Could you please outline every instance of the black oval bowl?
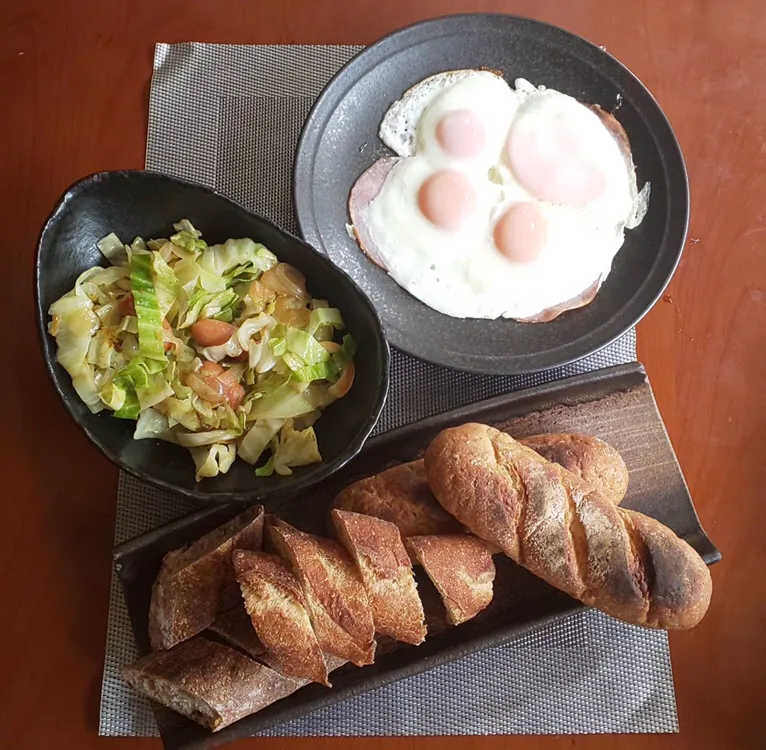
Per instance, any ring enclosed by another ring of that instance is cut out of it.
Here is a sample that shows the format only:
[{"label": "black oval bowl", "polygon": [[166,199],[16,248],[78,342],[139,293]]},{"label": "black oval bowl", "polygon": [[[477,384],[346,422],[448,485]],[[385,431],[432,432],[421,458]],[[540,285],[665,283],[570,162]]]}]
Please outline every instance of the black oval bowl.
[{"label": "black oval bowl", "polygon": [[[670,124],[652,95],[634,75],[606,51],[567,31],[534,20],[499,14],[469,14],[431,19],[392,33],[363,50],[338,72],[316,101],[304,125],[294,164],[293,190],[298,222],[304,238],[352,276],[373,302],[381,317],[389,342],[408,353],[439,365],[478,373],[515,375],[564,365],[599,350],[635,325],[659,298],[677,266],[685,242],[689,210],[689,193],[684,160]],[[507,320],[461,320],[438,313],[407,293],[387,273],[369,261],[346,232],[348,194],[357,178],[379,157],[391,154],[378,138],[378,128],[388,107],[410,87],[438,71],[480,67],[501,71],[509,82],[519,77],[554,88],[587,103],[596,103],[615,114],[630,138],[639,184],[653,183],[649,211],[639,228],[627,231],[625,243],[615,257],[610,274],[592,304],[544,324],[528,324]]]},{"label": "black oval bowl", "polygon": [[[209,502],[252,501],[291,496],[336,471],[357,454],[374,427],[386,400],[389,378],[389,352],[379,319],[369,300],[349,276],[297,238],[227,198],[200,185],[146,171],[99,172],[76,183],[64,193],[43,228],[38,245],[35,272],[37,319],[47,366],[55,386],[70,414],[99,449],[121,468],[158,487]],[[252,466],[238,459],[226,475],[195,482],[195,467],[188,451],[180,446],[157,440],[133,440],[134,422],[113,417],[107,410],[93,415],[77,396],[67,372],[56,361],[56,341],[47,332],[49,305],[72,288],[79,273],[94,265],[107,265],[95,243],[111,231],[129,243],[138,235],[146,239],[170,235],[173,223],[187,217],[211,244],[245,236],[261,242],[284,261],[294,264],[306,277],[311,295],[327,299],[342,311],[348,330],[358,342],[355,383],[346,397],[330,406],[315,425],[323,463],[295,469],[292,476],[256,477]]]}]

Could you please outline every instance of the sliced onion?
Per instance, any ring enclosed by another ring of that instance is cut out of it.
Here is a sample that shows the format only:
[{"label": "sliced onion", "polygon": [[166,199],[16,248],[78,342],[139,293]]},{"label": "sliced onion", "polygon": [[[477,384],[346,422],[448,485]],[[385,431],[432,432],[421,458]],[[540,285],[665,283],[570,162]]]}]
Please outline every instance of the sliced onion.
[{"label": "sliced onion", "polygon": [[277,293],[293,297],[305,303],[310,299],[305,286],[305,277],[296,269],[292,266],[286,263],[280,263],[268,270],[262,275],[260,282],[267,288]]},{"label": "sliced onion", "polygon": [[243,351],[248,348],[250,340],[255,334],[265,328],[269,328],[276,324],[276,321],[269,315],[262,313],[254,317],[246,320],[240,325],[237,334],[238,341]]},{"label": "sliced onion", "polygon": [[299,328],[303,328],[309,324],[310,320],[310,311],[305,307],[305,303],[292,296],[281,296],[277,298],[274,311],[274,318],[283,324]]},{"label": "sliced onion", "polygon": [[202,350],[202,354],[210,361],[219,362],[227,357],[235,358],[242,354],[243,348],[240,344],[237,329],[232,334],[228,341],[223,344],[216,346],[207,347]]}]

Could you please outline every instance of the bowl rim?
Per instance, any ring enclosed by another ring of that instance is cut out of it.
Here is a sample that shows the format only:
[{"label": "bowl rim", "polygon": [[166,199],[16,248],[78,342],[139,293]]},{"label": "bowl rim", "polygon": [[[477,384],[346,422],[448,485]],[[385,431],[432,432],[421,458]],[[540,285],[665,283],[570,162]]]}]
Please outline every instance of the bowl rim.
[{"label": "bowl rim", "polygon": [[[659,154],[665,163],[668,155],[678,163],[669,171],[676,174],[677,186],[681,191],[677,219],[682,225],[677,249],[665,275],[657,279],[656,292],[648,296],[643,304],[625,305],[614,315],[589,331],[587,335],[592,335],[600,329],[611,327],[595,345],[586,345],[584,351],[567,353],[552,358],[549,351],[523,356],[524,362],[531,356],[542,361],[532,366],[505,363],[501,355],[472,354],[458,363],[449,363],[430,350],[423,351],[409,343],[410,339],[399,329],[384,322],[384,331],[391,346],[409,355],[435,365],[473,374],[508,376],[525,375],[565,366],[601,351],[637,325],[662,297],[679,266],[687,243],[690,222],[691,202],[688,170],[678,138],[667,115],[649,88],[627,65],[606,50],[577,33],[557,25],[522,15],[498,12],[466,12],[436,15],[393,30],[365,46],[345,62],[330,79],[314,101],[302,126],[293,162],[292,185],[293,202],[299,231],[307,243],[318,242],[321,248],[322,235],[318,229],[311,188],[315,169],[318,134],[324,131],[334,111],[331,98],[337,99],[336,84],[354,72],[353,83],[376,67],[380,62],[366,63],[368,58],[400,36],[425,34],[446,25],[482,20],[491,21],[516,22],[573,40],[591,52],[607,58],[638,84],[649,105],[655,110],[660,126],[665,128],[667,155]],[[634,298],[646,282],[649,273],[635,290]],[[621,324],[613,325],[614,317],[625,317]],[[571,349],[576,339],[568,343]],[[576,309],[565,314],[577,313]]]},{"label": "bowl rim", "polygon": [[[195,500],[218,504],[232,502],[266,502],[275,498],[287,500],[299,492],[331,475],[351,461],[361,450],[378,422],[387,399],[390,385],[390,349],[379,314],[365,293],[349,275],[303,239],[284,229],[271,220],[256,213],[217,190],[199,183],[152,170],[138,169],[96,171],[73,182],[63,191],[45,220],[39,233],[35,251],[33,286],[36,324],[42,354],[50,380],[67,412],[91,443],[117,467],[140,480],[167,492],[178,494]],[[77,192],[109,179],[120,179],[130,177],[154,179],[207,192],[267,225],[291,241],[316,255],[353,290],[360,303],[367,306],[372,316],[374,336],[383,364],[373,410],[366,416],[350,445],[331,461],[318,464],[304,474],[292,475],[296,478],[287,487],[264,492],[257,489],[246,491],[205,491],[195,488],[180,487],[172,482],[159,478],[144,470],[130,466],[102,443],[95,430],[78,418],[60,381],[60,376],[72,379],[49,352],[48,314],[42,299],[41,278],[41,261],[44,241],[62,212]]]}]

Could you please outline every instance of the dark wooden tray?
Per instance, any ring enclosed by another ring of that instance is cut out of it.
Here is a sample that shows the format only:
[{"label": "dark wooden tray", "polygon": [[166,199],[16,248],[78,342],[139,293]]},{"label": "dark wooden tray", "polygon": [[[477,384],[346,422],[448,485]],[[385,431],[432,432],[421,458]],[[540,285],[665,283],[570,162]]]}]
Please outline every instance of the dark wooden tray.
[{"label": "dark wooden tray", "polygon": [[[701,527],[682,474],[661,419],[646,374],[639,363],[616,366],[513,393],[447,412],[372,438],[355,461],[325,481],[295,497],[269,503],[268,509],[304,530],[326,535],[328,503],[349,482],[420,456],[434,435],[445,427],[473,420],[492,424],[518,437],[542,432],[581,431],[606,439],[620,451],[630,471],[630,485],[623,505],[659,519],[690,543],[709,565],[720,560],[720,554]],[[418,573],[418,583],[427,613],[430,637],[418,647],[381,641],[375,664],[361,669],[348,665],[332,674],[333,689],[313,684],[213,735],[165,708],[156,707],[157,722],[166,748],[207,749],[254,734],[312,711],[490,647],[500,645],[572,613],[583,606],[500,556],[495,557],[498,569],[493,603],[477,618],[456,628],[447,627],[438,597],[426,578]],[[229,505],[205,509],[165,525],[118,546],[114,552],[116,569],[121,582],[140,654],[148,652],[147,618],[152,584],[165,553],[195,539],[239,512],[242,506]]]}]

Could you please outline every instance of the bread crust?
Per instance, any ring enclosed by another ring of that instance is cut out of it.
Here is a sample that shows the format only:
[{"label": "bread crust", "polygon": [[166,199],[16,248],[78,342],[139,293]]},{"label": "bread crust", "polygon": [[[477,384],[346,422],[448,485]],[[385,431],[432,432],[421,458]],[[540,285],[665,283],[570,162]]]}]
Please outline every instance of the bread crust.
[{"label": "bread crust", "polygon": [[[332,507],[380,518],[396,525],[404,539],[413,536],[434,536],[458,533],[466,529],[438,503],[429,486],[423,459],[392,467],[376,475],[358,481],[343,490],[334,500]],[[547,459],[561,465],[585,481],[598,486],[604,496],[616,505],[624,498],[628,483],[628,470],[619,453],[610,445],[595,437],[578,433],[551,433],[523,438],[518,441],[531,448]]]},{"label": "bread crust", "polygon": [[256,712],[296,690],[302,683],[282,675],[233,649],[198,635],[167,650],[152,653],[123,668],[122,676],[132,687],[156,701],[182,714],[213,731],[218,731],[244,717]]},{"label": "bread crust", "polygon": [[624,498],[629,482],[629,472],[620,454],[614,447],[594,436],[578,433],[552,433],[531,436],[519,439],[520,443],[533,450],[548,461],[558,464],[584,481],[599,489],[601,495],[616,505],[620,504]]},{"label": "bread crust", "polygon": [[189,545],[165,555],[162,566],[153,586],[148,627],[151,645],[154,650],[166,649],[199,633],[213,623],[218,615],[239,602],[239,589],[233,575],[232,553],[235,548],[261,549],[264,517],[262,507],[257,506],[247,510]]},{"label": "bread crust", "polygon": [[640,625],[670,629],[694,628],[708,608],[712,587],[709,571],[698,553],[655,519],[618,507],[566,469],[549,462],[508,435],[485,425],[472,423],[443,431],[433,441],[424,456],[429,483],[439,502],[475,534],[499,546],[512,559],[560,590],[617,618]]},{"label": "bread crust", "polygon": [[313,628],[322,650],[360,666],[373,663],[375,650],[374,627],[370,606],[360,574],[348,554],[339,543],[303,532],[276,518],[269,516],[268,525],[269,539],[281,557],[288,562],[302,589]]},{"label": "bread crust", "polygon": [[289,567],[281,558],[267,553],[238,550],[234,552],[234,568],[246,610],[256,633],[265,650],[265,654],[260,659],[287,676],[314,681],[329,686],[327,668],[317,639],[313,630],[301,587]]},{"label": "bread crust", "polygon": [[495,566],[486,542],[473,535],[465,534],[436,536],[417,536],[406,539],[407,546],[417,558],[442,598],[450,624],[458,625],[474,617],[489,605],[493,597],[493,584],[495,576]]},{"label": "bread crust", "polygon": [[462,530],[460,523],[437,503],[428,485],[423,460],[397,465],[378,474],[356,482],[340,492],[332,504],[334,508],[377,517],[396,525],[402,537],[456,533]]},{"label": "bread crust", "polygon": [[372,516],[334,509],[330,515],[339,539],[354,560],[360,573],[366,589],[376,632],[386,635],[396,640],[416,645],[422,643],[426,635],[423,606],[419,598],[410,560],[398,529],[394,524]]}]

